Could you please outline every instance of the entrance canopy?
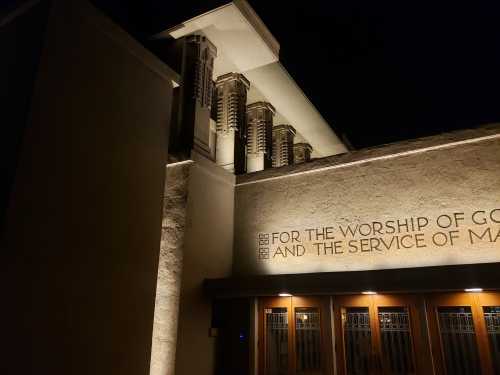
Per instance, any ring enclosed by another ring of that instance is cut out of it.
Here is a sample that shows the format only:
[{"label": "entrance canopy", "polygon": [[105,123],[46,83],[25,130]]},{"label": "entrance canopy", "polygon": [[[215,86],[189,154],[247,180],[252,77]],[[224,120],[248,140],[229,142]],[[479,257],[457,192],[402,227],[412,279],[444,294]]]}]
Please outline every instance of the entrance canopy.
[{"label": "entrance canopy", "polygon": [[483,264],[450,266],[428,267],[366,271],[271,275],[235,277],[220,279],[206,279],[204,285],[205,292],[211,297],[240,297],[277,295],[281,293],[288,293],[294,295],[335,294],[347,294],[360,293],[365,291],[386,292],[428,292],[462,290],[470,288],[496,289],[498,285],[498,277],[500,270],[500,263],[487,263]]}]

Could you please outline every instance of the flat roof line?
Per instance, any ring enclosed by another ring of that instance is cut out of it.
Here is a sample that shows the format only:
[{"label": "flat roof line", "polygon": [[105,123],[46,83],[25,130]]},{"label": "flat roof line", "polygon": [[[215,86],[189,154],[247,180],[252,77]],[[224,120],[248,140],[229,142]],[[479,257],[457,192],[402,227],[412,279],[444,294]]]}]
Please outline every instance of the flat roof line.
[{"label": "flat roof line", "polygon": [[487,140],[500,138],[500,133],[491,135],[479,137],[432,146],[425,147],[412,150],[368,158],[340,164],[327,166],[304,171],[291,172],[287,174],[260,179],[260,180],[237,183],[236,186],[241,186],[259,183],[301,175],[322,172],[328,170],[344,168],[376,161],[392,159],[404,156],[412,155],[434,150],[449,148],[461,145],[475,143]]},{"label": "flat roof line", "polygon": [[227,3],[196,16],[184,21],[183,21],[179,24],[159,32],[151,36],[150,39],[153,40],[162,39],[169,36],[172,32],[176,31],[184,27],[186,23],[191,22],[210,14],[219,11],[219,10],[229,6],[233,3]]},{"label": "flat roof line", "polygon": [[359,294],[363,291],[372,290],[383,293],[404,293],[413,292],[422,293],[452,291],[462,291],[472,285],[477,285],[487,290],[494,290],[499,288],[499,283],[497,275],[500,263],[480,263],[476,264],[428,266],[424,267],[382,269],[376,269],[360,271],[348,271],[326,272],[295,274],[268,274],[235,276],[217,279],[204,279],[203,292],[208,296],[223,298],[232,297],[276,296],[283,291],[297,295],[328,295]]},{"label": "flat roof line", "polygon": [[267,46],[277,57],[279,56],[280,44],[262,20],[251,6],[246,0],[236,0],[220,6],[206,12],[184,21],[179,24],[169,28],[156,34],[151,37],[152,40],[161,39],[168,36],[172,33],[183,28],[187,23],[191,23],[210,14],[215,13],[227,7],[234,6],[238,9],[241,14],[250,27],[255,31]]}]

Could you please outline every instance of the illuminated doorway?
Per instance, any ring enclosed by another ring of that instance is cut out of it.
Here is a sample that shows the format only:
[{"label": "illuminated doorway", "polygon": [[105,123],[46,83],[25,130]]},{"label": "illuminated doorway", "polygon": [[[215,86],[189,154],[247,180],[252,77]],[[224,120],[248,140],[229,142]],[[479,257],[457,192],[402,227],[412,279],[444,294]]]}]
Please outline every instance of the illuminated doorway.
[{"label": "illuminated doorway", "polygon": [[331,330],[329,308],[329,298],[313,297],[277,297],[259,299],[259,374],[264,375],[330,375],[332,367]]},{"label": "illuminated doorway", "polygon": [[400,375],[421,374],[426,374],[430,365],[424,356],[415,354],[423,351],[423,338],[417,306],[417,298],[410,295],[373,295],[334,296],[334,315],[336,336],[337,360],[337,373],[341,375],[394,374]]},{"label": "illuminated doorway", "polygon": [[428,375],[487,375],[500,374],[500,293],[496,292],[408,294],[364,294],[335,296],[331,297],[280,297],[259,299],[259,326],[258,337],[259,359],[259,375]]},{"label": "illuminated doorway", "polygon": [[480,375],[500,374],[500,294],[495,292],[478,292],[476,293],[453,293],[432,295],[427,300],[427,308],[429,324],[429,329],[432,345],[436,374],[457,375]]}]

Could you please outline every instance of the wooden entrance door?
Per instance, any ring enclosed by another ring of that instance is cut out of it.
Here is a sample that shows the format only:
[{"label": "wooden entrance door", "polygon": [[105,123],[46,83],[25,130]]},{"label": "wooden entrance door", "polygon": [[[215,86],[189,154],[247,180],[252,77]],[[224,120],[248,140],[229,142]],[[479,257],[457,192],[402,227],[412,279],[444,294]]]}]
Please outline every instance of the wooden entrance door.
[{"label": "wooden entrance door", "polygon": [[333,296],[334,309],[335,335],[338,374],[342,375],[393,374],[428,374],[430,364],[425,355],[415,355],[423,352],[423,343],[419,317],[417,309],[417,298],[409,295],[356,295],[352,296]]},{"label": "wooden entrance door", "polygon": [[427,298],[427,309],[429,328],[433,351],[433,357],[435,361],[436,374],[459,375],[473,375],[480,374],[485,375],[500,374],[500,294],[495,292],[480,292],[478,293],[450,293],[433,295]]},{"label": "wooden entrance door", "polygon": [[259,299],[259,374],[264,375],[330,375],[332,367],[331,356],[331,332],[329,320],[328,298],[314,297],[274,297]]}]

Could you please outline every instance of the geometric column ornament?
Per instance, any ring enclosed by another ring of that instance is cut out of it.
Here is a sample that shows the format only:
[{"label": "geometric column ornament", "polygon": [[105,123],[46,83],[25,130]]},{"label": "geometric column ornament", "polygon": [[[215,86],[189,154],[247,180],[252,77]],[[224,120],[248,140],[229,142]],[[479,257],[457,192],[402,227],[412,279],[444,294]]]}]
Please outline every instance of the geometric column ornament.
[{"label": "geometric column ornament", "polygon": [[309,143],[303,142],[301,143],[297,143],[293,145],[294,152],[294,164],[304,163],[305,162],[309,162],[311,158],[312,148],[312,147]]},{"label": "geometric column ornament", "polygon": [[214,88],[213,77],[214,61],[217,55],[217,48],[203,35],[190,35],[172,42],[167,51],[162,50],[161,46],[155,45],[160,55],[169,55],[177,57],[172,63],[176,64],[182,78],[182,84],[174,90],[174,105],[170,130],[169,153],[180,160],[190,159],[192,149],[209,158],[215,151],[210,149],[210,122]]},{"label": "geometric column ornament", "polygon": [[247,133],[246,120],[246,109],[247,91],[250,86],[249,81],[242,75],[238,73],[229,73],[218,77],[216,81],[217,109],[217,118],[216,129],[217,133],[216,146],[216,163],[220,166],[236,174],[241,174],[246,172],[246,159],[245,154]]},{"label": "geometric column ornament", "polygon": [[294,138],[296,131],[291,125],[282,124],[273,127],[273,167],[279,167],[293,164],[294,160],[293,146]]},{"label": "geometric column ornament", "polygon": [[247,172],[252,172],[267,169],[272,167],[272,137],[273,117],[275,113],[274,107],[270,104],[266,102],[257,102],[247,106],[247,125],[248,129],[247,134]]},{"label": "geometric column ornament", "polygon": [[192,85],[190,89],[185,91],[188,95],[184,99],[184,111],[183,118],[184,126],[190,126],[193,130],[193,148],[205,156],[210,157],[211,152],[210,147],[210,117],[213,93],[214,91],[213,76],[214,60],[217,55],[217,49],[206,37],[198,35],[192,35],[187,37],[186,43],[188,47],[186,49],[187,67],[188,71],[186,75],[187,80],[186,84]]}]

